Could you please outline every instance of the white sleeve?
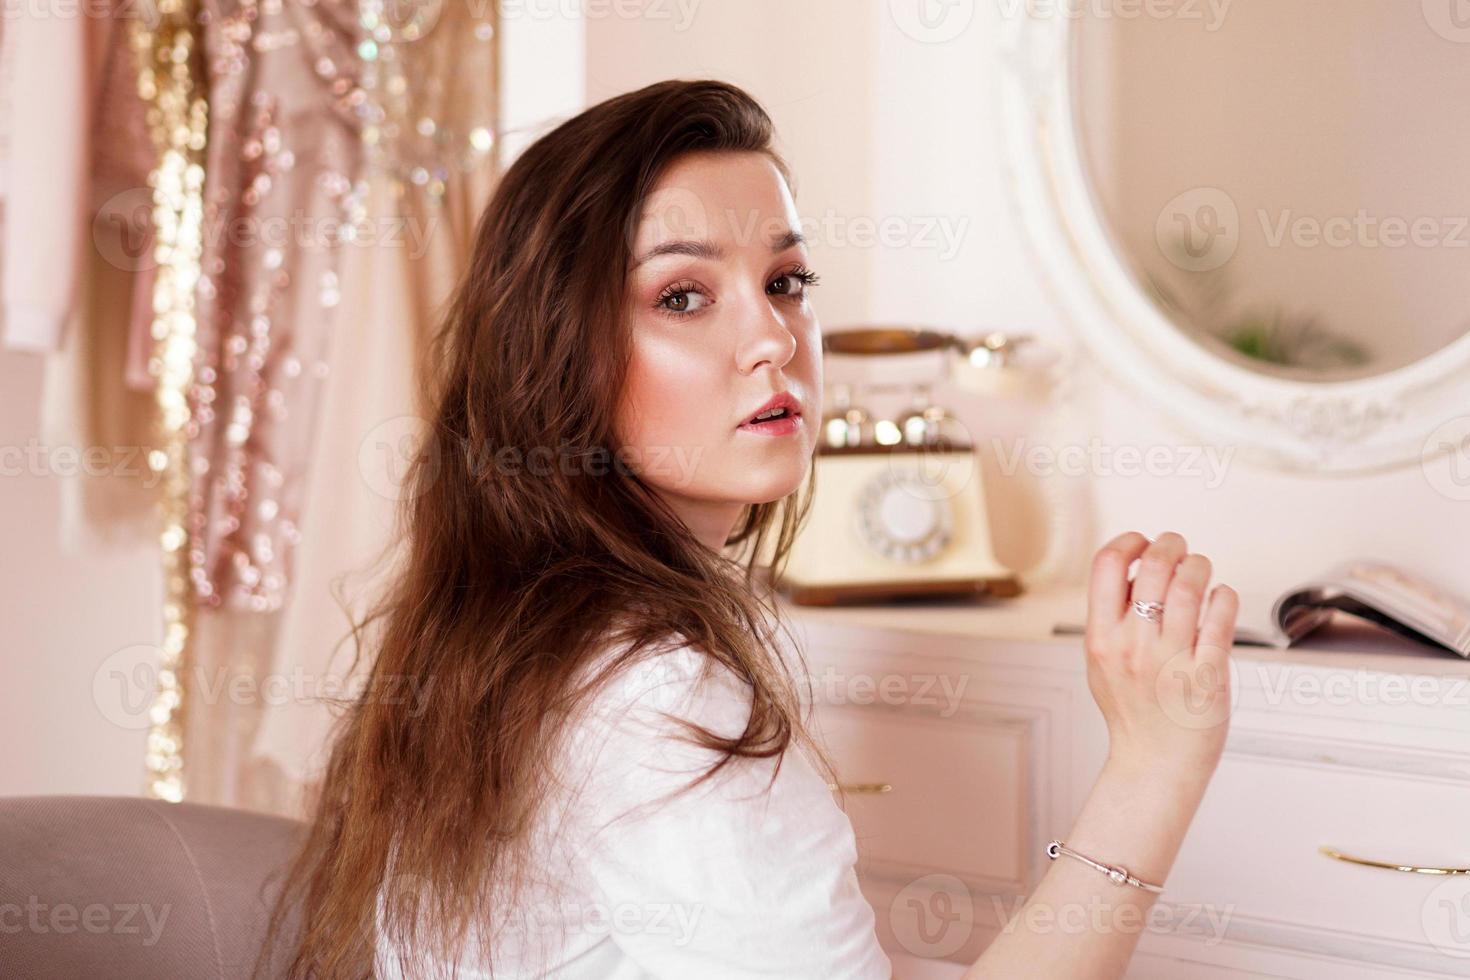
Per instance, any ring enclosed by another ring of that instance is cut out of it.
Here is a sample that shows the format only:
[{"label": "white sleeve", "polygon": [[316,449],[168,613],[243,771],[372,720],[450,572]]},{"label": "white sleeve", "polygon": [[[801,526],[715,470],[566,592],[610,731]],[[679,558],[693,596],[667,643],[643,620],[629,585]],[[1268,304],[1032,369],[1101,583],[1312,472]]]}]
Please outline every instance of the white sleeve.
[{"label": "white sleeve", "polygon": [[794,745],[786,752],[772,784],[776,759],[736,758],[702,785],[666,801],[662,796],[686,784],[720,756],[680,739],[682,727],[660,715],[665,711],[727,736],[743,732],[751,708],[746,686],[721,666],[708,679],[698,677],[705,656],[684,648],[658,657],[652,685],[646,670],[638,693],[595,722],[597,759],[577,815],[587,834],[580,869],[617,945],[650,976],[669,979],[748,980],[755,978],[843,978],[847,980],[890,980],[893,968],[876,939],[874,910],[860,892],[855,872],[856,848],[851,824],[810,762]]},{"label": "white sleeve", "polygon": [[0,231],[0,304],[3,308],[3,343],[7,349],[44,352],[60,349],[81,279],[84,237],[90,229],[86,207],[93,112],[88,96],[92,32],[111,26],[74,11],[70,15],[44,2],[18,5],[18,16],[7,16],[4,42],[13,60],[9,67],[20,87],[11,92],[4,125],[9,139],[4,226]]}]

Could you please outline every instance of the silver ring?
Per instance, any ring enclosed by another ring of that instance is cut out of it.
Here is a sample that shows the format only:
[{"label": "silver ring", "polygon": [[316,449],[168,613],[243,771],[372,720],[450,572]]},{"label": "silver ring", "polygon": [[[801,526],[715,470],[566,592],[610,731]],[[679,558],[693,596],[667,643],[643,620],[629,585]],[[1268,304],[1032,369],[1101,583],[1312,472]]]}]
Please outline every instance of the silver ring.
[{"label": "silver ring", "polygon": [[1164,607],[1162,603],[1153,601],[1132,600],[1132,611],[1137,615],[1153,623],[1161,623]]}]

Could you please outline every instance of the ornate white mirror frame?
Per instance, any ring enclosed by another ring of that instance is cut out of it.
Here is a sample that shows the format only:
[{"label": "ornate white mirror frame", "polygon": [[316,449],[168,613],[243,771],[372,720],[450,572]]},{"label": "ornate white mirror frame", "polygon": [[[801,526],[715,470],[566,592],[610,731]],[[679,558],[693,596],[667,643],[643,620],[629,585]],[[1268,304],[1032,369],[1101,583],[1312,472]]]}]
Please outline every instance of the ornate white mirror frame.
[{"label": "ornate white mirror frame", "polygon": [[1319,473],[1367,472],[1426,461],[1451,449],[1453,438],[1464,438],[1470,413],[1470,334],[1414,364],[1370,378],[1333,382],[1308,382],[1257,373],[1213,354],[1177,329],[1136,283],[1124,260],[1115,252],[1086,178],[1075,115],[1072,54],[1078,20],[1065,2],[1016,4],[1035,8],[1008,20],[1002,42],[1001,126],[1010,186],[1020,220],[1056,299],[1091,350],[1120,382],[1151,397],[1167,412],[1213,443],[1237,447],[1242,456],[1278,468]]}]

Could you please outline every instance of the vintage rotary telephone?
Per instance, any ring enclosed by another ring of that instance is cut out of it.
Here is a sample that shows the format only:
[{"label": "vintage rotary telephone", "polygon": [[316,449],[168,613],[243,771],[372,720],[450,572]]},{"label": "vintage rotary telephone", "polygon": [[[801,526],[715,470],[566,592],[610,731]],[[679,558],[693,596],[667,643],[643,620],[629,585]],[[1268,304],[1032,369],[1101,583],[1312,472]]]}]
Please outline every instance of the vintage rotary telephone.
[{"label": "vintage rotary telephone", "polygon": [[[930,402],[927,383],[900,385],[871,384],[858,386],[863,391],[909,388],[914,396],[910,407],[895,418],[874,418],[854,395],[853,384],[832,384],[822,421],[816,458],[816,488],[811,507],[780,574],[772,583],[798,605],[823,605],[919,596],[991,595],[1012,597],[1022,591],[1017,575],[999,563],[993,552],[981,468],[965,427],[944,409]],[[862,358],[938,351],[949,376],[951,355],[962,357],[967,368],[999,369],[1022,338],[993,333],[973,341],[936,331],[885,326],[831,332],[824,337],[825,352]],[[770,572],[768,548],[763,563]]]}]

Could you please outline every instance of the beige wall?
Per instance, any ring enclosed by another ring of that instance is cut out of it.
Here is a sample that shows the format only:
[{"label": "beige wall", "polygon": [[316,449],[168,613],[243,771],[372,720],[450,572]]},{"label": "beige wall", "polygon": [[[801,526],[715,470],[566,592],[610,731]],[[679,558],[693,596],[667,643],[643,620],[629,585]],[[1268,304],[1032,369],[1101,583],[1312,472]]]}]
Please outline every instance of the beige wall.
[{"label": "beige wall", "polygon": [[588,104],[667,78],[719,78],[743,86],[762,102],[776,123],[780,150],[795,171],[797,208],[816,232],[813,259],[820,262],[825,283],[837,282],[837,289],[823,289],[822,321],[826,327],[863,317],[870,304],[873,250],[855,245],[873,211],[870,200],[877,164],[874,148],[873,91],[882,81],[875,76],[875,24],[859,4],[833,2],[793,3],[788,0],[686,0],[689,18],[680,18],[675,0],[650,0],[643,17],[589,16],[596,9],[616,10],[619,4],[586,5],[586,76]]},{"label": "beige wall", "polygon": [[0,618],[5,630],[0,655],[0,794],[69,793],[136,794],[143,788],[144,731],[112,724],[99,710],[93,695],[94,683],[109,683],[99,672],[107,658],[125,646],[157,643],[162,589],[155,550],[135,545],[63,555],[59,549],[60,495],[84,476],[67,474],[67,463],[47,467],[39,454],[23,455],[41,430],[43,360],[37,355],[0,352],[0,446],[6,454],[0,480]]}]

